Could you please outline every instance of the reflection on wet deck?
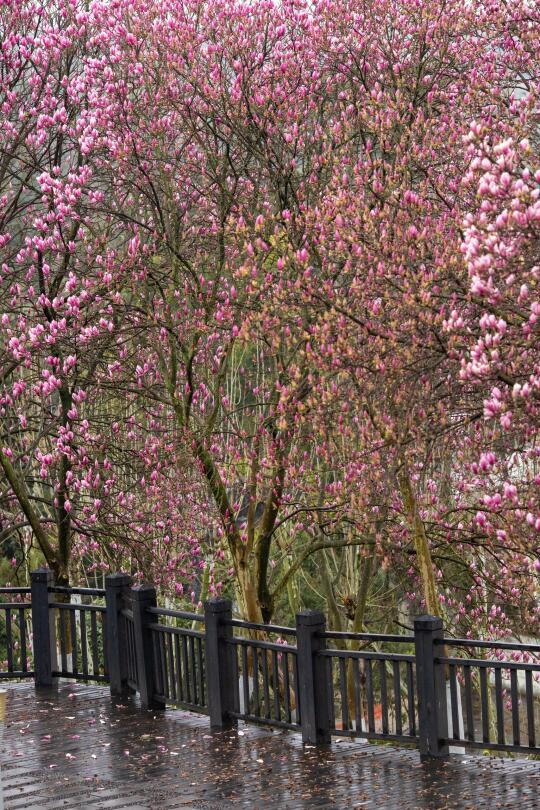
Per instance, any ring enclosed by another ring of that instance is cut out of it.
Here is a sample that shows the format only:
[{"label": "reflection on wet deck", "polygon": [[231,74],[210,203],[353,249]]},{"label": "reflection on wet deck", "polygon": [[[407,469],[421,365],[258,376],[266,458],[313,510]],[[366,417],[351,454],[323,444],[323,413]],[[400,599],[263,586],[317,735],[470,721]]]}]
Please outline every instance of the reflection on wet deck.
[{"label": "reflection on wet deck", "polygon": [[195,810],[236,810],[240,808],[286,810],[363,808],[387,810],[476,810],[480,808],[538,808],[540,762],[486,757],[459,756],[444,764],[421,765],[417,751],[343,741],[321,750],[302,745],[298,735],[251,726],[210,734],[207,718],[176,710],[160,713],[141,710],[131,697],[112,703],[107,687],[62,683],[57,690],[37,693],[29,682],[3,685],[8,689],[6,721],[2,744],[2,782],[6,810],[77,808],[101,808],[137,810],[155,808],[191,808]]}]

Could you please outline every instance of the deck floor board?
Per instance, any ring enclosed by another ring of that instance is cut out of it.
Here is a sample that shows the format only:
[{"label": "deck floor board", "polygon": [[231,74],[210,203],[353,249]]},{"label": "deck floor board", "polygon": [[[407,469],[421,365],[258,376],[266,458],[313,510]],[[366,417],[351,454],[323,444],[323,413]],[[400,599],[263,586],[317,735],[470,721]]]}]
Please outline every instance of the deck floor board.
[{"label": "deck floor board", "polygon": [[240,724],[237,730],[210,734],[207,718],[171,708],[164,712],[143,711],[133,697],[112,701],[107,687],[62,682],[57,689],[36,692],[30,682],[2,685],[9,690],[0,762],[5,810],[128,810],[242,810],[337,810],[343,808],[370,810],[529,810],[540,807],[540,763],[526,760],[470,755],[453,757],[450,761],[429,766],[420,762],[417,750],[347,741],[335,742],[324,750],[303,746],[297,734]]}]

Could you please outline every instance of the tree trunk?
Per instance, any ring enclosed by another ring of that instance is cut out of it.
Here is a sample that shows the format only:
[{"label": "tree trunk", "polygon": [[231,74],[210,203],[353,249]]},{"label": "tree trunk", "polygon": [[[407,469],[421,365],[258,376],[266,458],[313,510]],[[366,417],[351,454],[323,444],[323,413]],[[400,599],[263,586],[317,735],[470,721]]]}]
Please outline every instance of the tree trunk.
[{"label": "tree trunk", "polygon": [[421,518],[406,462],[403,460],[397,475],[399,488],[412,537],[416,554],[418,566],[422,583],[423,595],[428,613],[434,616],[440,616],[440,605],[437,595],[437,589],[432,558],[428,540],[423,522]]},{"label": "tree trunk", "polygon": [[[361,572],[356,604],[355,614],[353,619],[352,632],[357,633],[362,632],[364,624],[367,601],[373,570],[373,566],[375,559],[375,544],[373,546],[370,556],[366,558]],[[349,660],[347,671],[347,692],[349,707],[349,717],[355,717],[355,699],[354,676],[353,670],[354,662]],[[361,645],[360,641],[350,640],[349,650],[359,650]]]}]

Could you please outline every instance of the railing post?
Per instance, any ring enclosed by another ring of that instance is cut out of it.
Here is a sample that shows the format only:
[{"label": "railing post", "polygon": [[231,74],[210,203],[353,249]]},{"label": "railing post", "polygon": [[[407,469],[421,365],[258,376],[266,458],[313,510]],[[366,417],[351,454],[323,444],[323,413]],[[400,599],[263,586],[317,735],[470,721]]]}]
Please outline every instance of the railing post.
[{"label": "railing post", "polygon": [[298,684],[302,738],[303,742],[316,745],[329,743],[331,739],[328,705],[331,686],[328,680],[328,669],[324,658],[317,655],[318,651],[324,649],[326,645],[321,635],[326,629],[325,615],[319,611],[307,610],[296,614],[297,646]]},{"label": "railing post", "polygon": [[435,658],[444,653],[441,646],[434,643],[443,639],[443,621],[439,618],[427,615],[415,618],[414,623],[419,732],[419,747],[421,758],[444,757],[449,755],[448,744],[441,741],[448,735],[447,708],[444,666],[436,663]]},{"label": "railing post", "polygon": [[164,701],[155,698],[155,673],[156,663],[154,659],[154,654],[152,638],[152,632],[149,626],[153,621],[153,617],[147,613],[147,608],[156,606],[156,591],[152,585],[142,584],[131,587],[130,593],[132,605],[135,645],[140,697],[143,708],[164,709],[165,705]]},{"label": "railing post", "polygon": [[205,651],[207,695],[211,728],[216,729],[226,728],[236,723],[235,719],[230,716],[230,712],[234,711],[235,699],[235,690],[238,686],[234,678],[234,664],[233,657],[237,651],[227,641],[233,634],[232,627],[229,622],[232,618],[232,604],[230,599],[216,597],[204,603],[205,627]]},{"label": "railing post", "polygon": [[55,627],[54,611],[50,609],[49,605],[52,600],[49,588],[54,585],[54,575],[52,571],[46,568],[41,568],[31,572],[31,599],[34,670],[35,687],[51,687],[53,683],[53,671],[57,670],[56,632]]},{"label": "railing post", "polygon": [[122,695],[127,689],[126,640],[123,631],[124,624],[121,620],[121,611],[123,604],[123,592],[130,586],[132,581],[129,575],[121,573],[106,575],[105,582],[106,614],[106,633],[107,647],[106,651],[110,682],[110,690],[112,695]]}]

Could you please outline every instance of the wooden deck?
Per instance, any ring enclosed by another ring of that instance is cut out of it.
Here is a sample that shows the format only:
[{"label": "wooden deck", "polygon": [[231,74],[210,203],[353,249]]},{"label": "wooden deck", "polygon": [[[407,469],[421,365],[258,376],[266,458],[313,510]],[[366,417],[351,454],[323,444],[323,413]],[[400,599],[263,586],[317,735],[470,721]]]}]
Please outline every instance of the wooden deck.
[{"label": "wooden deck", "polygon": [[7,712],[2,744],[1,773],[5,810],[79,808],[147,810],[186,808],[193,810],[261,809],[288,810],[363,808],[389,810],[463,810],[518,808],[524,810],[540,807],[540,762],[460,755],[445,764],[421,765],[417,751],[342,741],[322,750],[304,747],[296,734],[240,725],[237,730],[210,734],[206,718],[173,709],[163,713],[141,710],[132,698],[112,703],[107,687],[62,683],[57,690],[36,694],[32,683],[3,684],[8,689]]}]

